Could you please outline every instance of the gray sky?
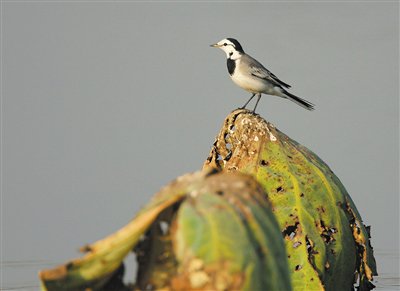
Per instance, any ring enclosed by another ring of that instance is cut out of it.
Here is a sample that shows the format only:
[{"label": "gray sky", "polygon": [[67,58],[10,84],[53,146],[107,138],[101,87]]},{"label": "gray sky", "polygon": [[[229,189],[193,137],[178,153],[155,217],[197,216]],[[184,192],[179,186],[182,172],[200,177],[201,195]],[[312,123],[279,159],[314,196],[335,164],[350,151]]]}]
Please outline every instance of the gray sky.
[{"label": "gray sky", "polygon": [[[232,110],[244,104],[250,95],[232,83],[228,76],[224,53],[208,46],[226,37],[234,37],[240,41],[245,51],[257,59],[281,79],[293,86],[291,92],[316,104],[316,111],[310,112],[286,100],[264,95],[258,107],[258,112],[282,131],[318,154],[332,169],[345,185],[367,225],[372,225],[372,243],[378,253],[399,253],[399,5],[395,2],[279,2],[259,3],[237,2],[215,3],[208,2],[188,3],[177,2],[159,3],[75,1],[40,2],[36,1],[7,1],[2,4],[2,151],[2,234],[3,260],[8,262],[44,260],[52,265],[77,256],[77,248],[112,233],[129,221],[159,188],[179,175],[200,169],[225,116]],[[26,271],[7,266],[4,270],[4,286],[36,283],[37,268]],[[396,260],[388,260],[378,266],[381,273],[399,272]]]}]

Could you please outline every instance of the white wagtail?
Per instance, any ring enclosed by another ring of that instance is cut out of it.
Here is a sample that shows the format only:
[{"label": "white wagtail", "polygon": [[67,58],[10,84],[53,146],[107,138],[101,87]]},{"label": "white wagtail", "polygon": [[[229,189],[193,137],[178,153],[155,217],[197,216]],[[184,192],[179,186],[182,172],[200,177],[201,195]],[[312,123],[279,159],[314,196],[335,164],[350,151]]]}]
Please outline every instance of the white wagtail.
[{"label": "white wagtail", "polygon": [[254,113],[262,94],[273,95],[288,99],[309,110],[313,110],[315,105],[286,91],[291,86],[280,80],[260,63],[249,55],[244,52],[242,47],[236,39],[231,38],[227,38],[210,46],[220,48],[227,54],[227,67],[231,78],[238,86],[253,94],[248,101],[240,108],[244,109],[257,93],[258,98],[252,113]]}]

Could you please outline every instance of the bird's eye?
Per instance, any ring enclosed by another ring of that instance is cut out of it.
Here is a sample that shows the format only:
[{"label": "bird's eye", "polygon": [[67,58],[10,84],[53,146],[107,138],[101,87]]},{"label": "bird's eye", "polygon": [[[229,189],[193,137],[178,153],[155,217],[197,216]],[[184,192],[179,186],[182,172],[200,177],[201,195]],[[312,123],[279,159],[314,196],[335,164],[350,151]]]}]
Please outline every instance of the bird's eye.
[{"label": "bird's eye", "polygon": [[222,44],[225,46],[227,46],[227,43]]}]

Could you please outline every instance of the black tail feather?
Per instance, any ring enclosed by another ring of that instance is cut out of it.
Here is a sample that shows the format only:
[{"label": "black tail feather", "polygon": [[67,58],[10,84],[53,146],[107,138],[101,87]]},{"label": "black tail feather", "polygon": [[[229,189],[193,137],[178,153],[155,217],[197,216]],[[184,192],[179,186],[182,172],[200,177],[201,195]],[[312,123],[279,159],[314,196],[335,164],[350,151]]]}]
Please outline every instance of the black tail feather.
[{"label": "black tail feather", "polygon": [[283,90],[283,92],[286,96],[287,94],[287,99],[288,99],[296,103],[304,108],[308,110],[312,110],[316,109],[313,107],[316,106],[312,103],[306,100],[294,95],[290,93],[285,90]]}]

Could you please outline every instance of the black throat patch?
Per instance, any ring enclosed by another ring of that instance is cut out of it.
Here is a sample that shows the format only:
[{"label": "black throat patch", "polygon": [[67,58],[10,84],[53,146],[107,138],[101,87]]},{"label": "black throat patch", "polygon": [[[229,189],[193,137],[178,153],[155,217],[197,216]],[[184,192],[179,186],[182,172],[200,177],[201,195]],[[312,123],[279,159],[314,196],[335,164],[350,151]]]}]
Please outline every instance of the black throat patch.
[{"label": "black throat patch", "polygon": [[229,58],[227,60],[227,65],[228,71],[230,75],[234,75],[233,74],[235,70],[236,65],[235,61]]}]

